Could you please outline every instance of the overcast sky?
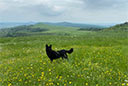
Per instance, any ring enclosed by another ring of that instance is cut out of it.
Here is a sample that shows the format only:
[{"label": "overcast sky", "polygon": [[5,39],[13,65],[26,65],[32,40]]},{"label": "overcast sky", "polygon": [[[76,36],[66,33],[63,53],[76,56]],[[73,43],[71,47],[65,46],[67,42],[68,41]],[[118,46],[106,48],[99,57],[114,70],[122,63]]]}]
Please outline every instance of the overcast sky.
[{"label": "overcast sky", "polygon": [[15,21],[22,22],[36,21],[39,22],[54,22],[65,21],[83,23],[118,23],[128,21],[128,0],[0,0],[0,22],[17,22]]}]

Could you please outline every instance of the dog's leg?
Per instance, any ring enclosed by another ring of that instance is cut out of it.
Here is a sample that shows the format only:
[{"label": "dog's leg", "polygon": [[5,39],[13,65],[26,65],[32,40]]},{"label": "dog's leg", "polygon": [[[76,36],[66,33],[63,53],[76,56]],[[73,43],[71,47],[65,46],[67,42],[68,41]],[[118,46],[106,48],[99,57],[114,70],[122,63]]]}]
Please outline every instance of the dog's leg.
[{"label": "dog's leg", "polygon": [[64,58],[67,59],[68,59],[68,55],[66,54],[64,54]]},{"label": "dog's leg", "polygon": [[64,56],[62,56],[62,59],[64,59]]},{"label": "dog's leg", "polygon": [[53,59],[50,59],[52,64],[53,60]]}]

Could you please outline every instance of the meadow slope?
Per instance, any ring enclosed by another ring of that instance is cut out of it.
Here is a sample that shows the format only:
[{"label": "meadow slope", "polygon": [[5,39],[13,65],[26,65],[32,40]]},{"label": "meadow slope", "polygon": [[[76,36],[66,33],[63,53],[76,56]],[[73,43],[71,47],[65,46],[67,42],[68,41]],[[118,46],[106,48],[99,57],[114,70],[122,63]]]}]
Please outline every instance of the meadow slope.
[{"label": "meadow slope", "polygon": [[[99,32],[83,31],[69,35],[64,36],[62,35],[44,35],[21,37],[12,37],[0,38],[0,86],[128,86],[128,53],[127,55],[128,47],[128,33],[126,32]],[[54,50],[75,48],[73,53],[69,55],[69,60],[66,60],[58,59],[51,63],[45,52],[45,45],[48,44],[52,44]],[[78,34],[83,34],[81,35]]]}]

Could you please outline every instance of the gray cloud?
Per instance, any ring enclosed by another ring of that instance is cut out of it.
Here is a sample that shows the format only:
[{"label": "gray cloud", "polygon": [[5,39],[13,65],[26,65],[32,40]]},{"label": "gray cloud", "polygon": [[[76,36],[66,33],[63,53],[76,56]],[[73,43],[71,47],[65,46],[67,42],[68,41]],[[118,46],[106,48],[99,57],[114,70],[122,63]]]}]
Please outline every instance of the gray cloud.
[{"label": "gray cloud", "polygon": [[62,1],[58,0],[0,0],[0,21],[63,21],[82,22],[112,22],[119,21],[117,22],[126,21],[128,18],[128,1],[126,0],[60,0]]},{"label": "gray cloud", "polygon": [[117,8],[119,9],[124,8],[126,8],[128,4],[128,1],[126,0],[80,0],[83,1],[86,8],[94,10],[104,10],[102,9],[108,10],[106,9],[110,10],[113,10]]},{"label": "gray cloud", "polygon": [[[22,0],[17,1],[19,0],[15,0],[9,1],[11,0],[7,0],[3,2],[6,4],[2,6],[4,7],[0,6],[2,7],[0,8],[5,10],[2,11],[6,12],[12,12],[10,11],[14,12],[14,14],[18,12],[16,11],[20,11],[19,10],[23,12],[24,13],[29,13],[27,12],[34,13],[35,13],[47,16],[55,16],[61,14],[62,10],[63,11],[62,7],[56,5],[52,5],[52,3],[48,4],[50,3],[47,4],[45,1],[45,0],[44,1],[43,3],[43,0],[41,1],[42,0],[37,0],[38,3],[34,3],[35,1],[35,0],[30,1],[32,2],[33,1],[33,3],[30,3],[26,1]],[[5,9],[4,8],[7,6],[7,8]],[[0,10],[1,11],[3,10]]]}]

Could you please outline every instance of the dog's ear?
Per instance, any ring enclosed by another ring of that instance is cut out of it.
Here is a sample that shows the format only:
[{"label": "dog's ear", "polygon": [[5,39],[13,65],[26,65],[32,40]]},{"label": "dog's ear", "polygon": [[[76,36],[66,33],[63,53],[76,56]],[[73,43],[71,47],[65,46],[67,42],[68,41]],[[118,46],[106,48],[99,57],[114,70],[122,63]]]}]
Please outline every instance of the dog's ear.
[{"label": "dog's ear", "polygon": [[52,45],[51,45],[48,47],[52,48]]},{"label": "dog's ear", "polygon": [[47,43],[46,46],[47,47],[48,47]]}]

